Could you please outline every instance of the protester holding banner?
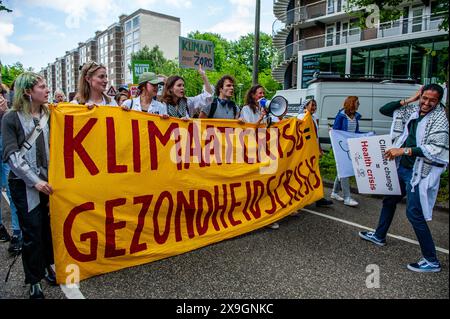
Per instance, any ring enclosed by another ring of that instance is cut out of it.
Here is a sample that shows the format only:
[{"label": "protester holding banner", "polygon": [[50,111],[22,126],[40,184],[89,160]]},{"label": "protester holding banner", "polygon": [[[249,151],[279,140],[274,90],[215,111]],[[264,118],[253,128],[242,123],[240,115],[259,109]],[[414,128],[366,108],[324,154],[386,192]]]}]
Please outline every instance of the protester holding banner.
[{"label": "protester holding banner", "polygon": [[[299,111],[299,115],[298,113],[297,117],[299,120],[303,120],[307,114],[307,113],[311,114],[313,121],[318,143],[321,157],[324,153],[319,142],[318,131],[319,120],[317,116],[316,117],[317,103],[314,99],[306,99],[300,106]],[[319,207],[324,206],[328,206],[333,204],[333,202],[324,198],[322,198],[316,202],[316,206]],[[296,215],[296,213],[293,214]]]},{"label": "protester holding banner", "polygon": [[122,106],[124,102],[128,100],[128,97],[127,93],[121,92],[115,95],[114,99],[118,106]]},{"label": "protester holding banner", "polygon": [[124,102],[123,107],[127,109],[140,111],[149,113],[154,114],[167,115],[167,110],[166,105],[154,99],[157,95],[158,89],[158,85],[164,83],[156,75],[155,73],[149,72],[145,72],[140,75],[138,84],[139,84],[138,90],[139,94],[136,98],[127,100]]},{"label": "protester holding banner", "polygon": [[[445,170],[449,162],[449,124],[444,107],[440,104],[443,94],[443,88],[436,84],[430,84],[423,87],[413,96],[407,99],[386,104],[379,111],[384,115],[393,117],[393,122],[391,128],[391,135],[393,142],[393,148],[387,150],[385,154],[387,159],[391,160],[395,159],[397,163],[397,169],[401,190],[401,195],[393,196],[385,196],[376,232],[359,232],[360,237],[379,246],[384,246],[386,242],[386,236],[396,210],[396,206],[405,195],[407,199],[406,215],[415,232],[420,245],[423,257],[416,263],[411,263],[406,266],[409,270],[417,272],[439,272],[442,268],[437,258],[435,245],[427,221],[432,220],[432,212],[439,188],[440,176]],[[418,104],[410,104],[418,101]]]},{"label": "protester holding banner", "polygon": [[[360,105],[358,97],[354,96],[348,96],[344,102],[343,109],[340,109],[337,114],[333,126],[333,130],[340,130],[355,133],[362,133],[359,129],[359,120],[361,116],[357,111]],[[331,198],[339,201],[343,201],[345,205],[350,206],[357,206],[359,203],[355,200],[351,198],[350,188],[349,177],[340,178],[337,176],[335,180],[334,185],[332,192],[330,196]],[[342,197],[338,194],[341,188],[342,189],[344,197]]]},{"label": "protester holding banner", "polygon": [[246,104],[242,107],[239,118],[242,122],[249,123],[254,123],[258,125],[265,122],[264,118],[267,113],[265,109],[261,107],[259,101],[265,97],[265,92],[264,87],[258,84],[253,86],[247,91],[245,99]]},{"label": "protester holding banner", "polygon": [[203,107],[200,113],[200,118],[206,118],[229,119],[237,119],[239,116],[239,109],[237,105],[231,100],[234,94],[234,85],[235,81],[234,78],[229,75],[223,75],[218,81],[215,87],[215,93],[216,97],[210,105]]},{"label": "protester holding banner", "polygon": [[205,92],[193,97],[185,97],[185,80],[180,76],[170,76],[166,81],[162,95],[161,102],[165,104],[167,109],[167,114],[172,117],[187,119],[193,117],[203,107],[210,104],[212,100],[212,94],[213,92],[210,84],[205,72],[200,65],[198,71],[202,78],[205,86]]},{"label": "protester holding banner", "polygon": [[105,66],[94,61],[91,61],[84,64],[81,68],[78,85],[78,89],[75,98],[71,103],[88,105],[88,107],[92,107],[94,105],[104,105],[117,106],[117,103],[107,95],[104,92],[106,89],[108,83],[106,67]]},{"label": "protester holding banner", "polygon": [[26,71],[17,77],[15,85],[15,96],[12,110],[4,115],[2,122],[3,152],[3,161],[9,163],[11,170],[9,177],[9,184],[13,201],[16,206],[23,237],[22,258],[25,275],[25,283],[30,285],[30,298],[44,298],[40,282],[42,278],[46,277],[50,284],[56,284],[55,274],[50,266],[53,262],[53,254],[48,204],[49,200],[49,195],[53,192],[52,187],[47,181],[48,177],[49,145],[49,128],[48,124],[49,112],[47,102],[49,91],[44,78],[37,74]]},{"label": "protester holding banner", "polygon": [[[11,221],[12,235],[11,237],[6,228],[3,224],[2,215],[2,210],[0,205],[0,242],[6,241],[10,241],[9,245],[8,250],[11,254],[15,254],[20,252],[22,248],[22,234],[20,229],[19,222],[17,214],[17,210],[12,200],[12,199],[7,179],[9,174],[10,169],[8,164],[3,162],[0,165],[0,175],[1,185],[2,191],[5,191],[7,196],[10,201],[10,207]],[[6,98],[9,93],[7,87],[2,82],[0,85],[0,154],[4,153],[3,152],[3,147],[1,131],[1,121],[4,114],[8,111],[7,100]]]},{"label": "protester holding banner", "polygon": [[54,103],[57,103],[66,102],[66,97],[63,91],[59,90],[56,90],[54,94]]}]

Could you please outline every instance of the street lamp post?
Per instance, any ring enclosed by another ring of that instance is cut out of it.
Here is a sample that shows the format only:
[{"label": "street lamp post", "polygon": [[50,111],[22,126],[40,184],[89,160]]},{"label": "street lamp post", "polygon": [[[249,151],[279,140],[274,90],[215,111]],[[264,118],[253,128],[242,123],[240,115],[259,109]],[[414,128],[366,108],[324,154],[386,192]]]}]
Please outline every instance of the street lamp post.
[{"label": "street lamp post", "polygon": [[258,84],[258,78],[259,50],[259,45],[260,17],[260,0],[256,0],[255,21],[255,28],[254,41],[255,41],[254,45],[253,62],[252,84],[254,85]]}]

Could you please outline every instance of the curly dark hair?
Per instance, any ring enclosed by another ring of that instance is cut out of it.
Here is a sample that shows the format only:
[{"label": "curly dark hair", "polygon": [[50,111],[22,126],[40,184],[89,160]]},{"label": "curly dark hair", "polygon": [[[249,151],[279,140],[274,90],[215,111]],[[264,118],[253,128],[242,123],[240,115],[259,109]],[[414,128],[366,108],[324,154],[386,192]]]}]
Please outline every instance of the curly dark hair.
[{"label": "curly dark hair", "polygon": [[234,85],[235,81],[234,78],[230,75],[223,75],[218,81],[215,87],[215,95],[218,96],[219,96],[220,92],[220,89],[222,89],[224,85],[226,79],[227,80],[231,81]]}]

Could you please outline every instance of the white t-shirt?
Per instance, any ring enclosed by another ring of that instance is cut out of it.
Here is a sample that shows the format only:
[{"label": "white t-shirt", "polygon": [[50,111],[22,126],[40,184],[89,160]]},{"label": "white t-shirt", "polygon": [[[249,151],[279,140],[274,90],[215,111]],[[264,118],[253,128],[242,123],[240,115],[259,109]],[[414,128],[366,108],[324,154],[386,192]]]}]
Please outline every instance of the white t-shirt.
[{"label": "white t-shirt", "polygon": [[261,115],[261,110],[259,107],[256,111],[256,113],[254,113],[252,109],[247,105],[244,105],[241,110],[240,116],[239,118],[245,122],[250,123],[257,123]]},{"label": "white t-shirt", "polygon": [[[152,114],[167,115],[167,109],[166,105],[156,100],[152,99],[151,103],[147,111],[148,113]],[[140,98],[139,96],[135,98],[131,100],[131,99],[125,101],[122,106],[125,106],[131,110],[142,111],[141,105],[140,102]]]},{"label": "white t-shirt", "polygon": [[[99,104],[96,103],[96,105],[101,105],[114,106],[118,106],[115,100],[113,99],[110,100],[112,101],[107,104],[107,103],[104,97],[102,97],[102,102]],[[75,99],[70,102],[70,103],[75,104],[79,104],[77,100]],[[94,103],[90,98],[86,103]]]}]

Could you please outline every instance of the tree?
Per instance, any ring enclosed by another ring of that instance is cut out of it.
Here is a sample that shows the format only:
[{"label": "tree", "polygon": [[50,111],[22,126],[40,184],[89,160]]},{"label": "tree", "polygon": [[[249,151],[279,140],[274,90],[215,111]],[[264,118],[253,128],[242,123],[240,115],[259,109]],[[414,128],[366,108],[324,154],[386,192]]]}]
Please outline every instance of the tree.
[{"label": "tree", "polygon": [[[164,65],[167,61],[167,60],[164,56],[162,51],[160,50],[158,45],[155,46],[150,50],[148,46],[145,45],[142,49],[136,52],[132,53],[131,57],[131,61],[142,60],[146,60],[150,61],[150,70],[155,70],[157,66]],[[132,70],[132,66],[128,65],[130,71]]]},{"label": "tree", "polygon": [[10,65],[11,66],[6,65],[2,67],[1,74],[2,82],[9,86],[11,86],[12,83],[17,77],[19,75],[25,71],[23,65],[19,62],[14,63],[16,64]]},{"label": "tree", "polygon": [[5,11],[9,13],[13,11],[12,10],[7,8],[7,7],[2,4],[3,1],[0,1],[0,12],[3,11]]},{"label": "tree", "polygon": [[[238,61],[244,65],[245,65],[251,70],[253,63],[254,34],[249,34],[240,37],[236,42],[232,42],[232,52],[237,55],[235,56]],[[260,33],[260,54],[259,58],[258,69],[261,70],[270,69],[271,65],[272,59],[276,51],[272,44],[272,40],[271,36],[265,33]]]}]

